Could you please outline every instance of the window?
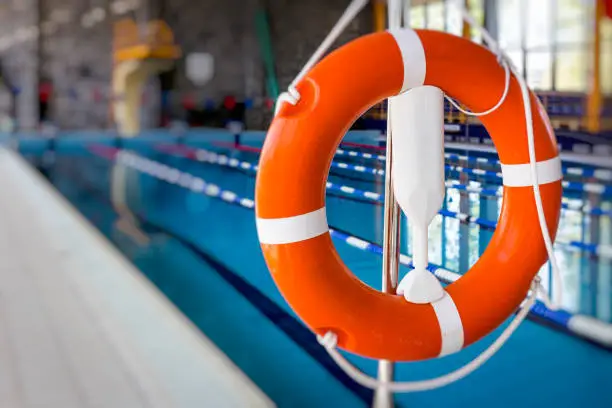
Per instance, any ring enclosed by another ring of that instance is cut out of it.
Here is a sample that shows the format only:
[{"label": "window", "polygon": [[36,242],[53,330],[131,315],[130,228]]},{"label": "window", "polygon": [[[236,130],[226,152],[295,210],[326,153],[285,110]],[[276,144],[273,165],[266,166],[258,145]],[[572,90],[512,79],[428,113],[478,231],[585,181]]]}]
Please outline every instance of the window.
[{"label": "window", "polygon": [[591,2],[583,0],[557,0],[557,20],[556,39],[559,44],[584,44],[587,40],[587,28],[588,16],[593,16],[592,6],[586,6]]},{"label": "window", "polygon": [[608,95],[612,95],[612,40],[609,40],[602,43],[600,67],[601,67],[601,84],[603,93]]},{"label": "window", "polygon": [[521,75],[523,72],[523,52],[519,50],[520,51],[508,51],[507,53],[510,59]]},{"label": "window", "polygon": [[612,19],[606,18],[605,17],[601,23],[602,37],[603,42],[608,41],[608,42],[612,41]]},{"label": "window", "polygon": [[552,42],[551,30],[552,15],[552,2],[557,0],[538,0],[536,1],[527,1],[525,5],[527,6],[527,21],[525,45],[528,49],[539,48],[550,49]]},{"label": "window", "polygon": [[522,40],[521,13],[521,0],[499,0],[498,7],[498,23],[499,33],[498,31],[500,45],[506,49],[517,49],[521,47]]},{"label": "window", "polygon": [[444,1],[440,1],[435,3],[432,2],[427,5],[427,28],[430,29],[443,31],[445,28],[445,21],[444,10],[445,6]]},{"label": "window", "polygon": [[[555,90],[583,92],[587,90],[588,71],[590,60],[591,39],[595,0],[498,0],[498,35],[501,46],[505,49],[516,66],[521,72],[525,69],[525,76],[530,86],[538,90],[551,90],[555,85]],[[607,61],[611,58],[603,48],[607,45],[612,51],[612,23],[604,21],[603,32],[602,59]],[[602,62],[603,85],[611,87],[612,78],[609,62]]]},{"label": "window", "polygon": [[601,44],[601,83],[603,94],[612,95],[612,19],[604,18],[601,24],[602,43]]},{"label": "window", "polygon": [[413,28],[426,28],[426,20],[425,7],[423,5],[411,7],[410,14],[410,26]]},{"label": "window", "polygon": [[[479,25],[484,26],[484,0],[469,0],[468,8],[470,13],[474,18]],[[471,32],[470,32],[472,40],[479,43],[482,42],[482,33],[477,29],[471,26]]]},{"label": "window", "polygon": [[[442,0],[438,1],[430,0],[428,4],[428,28],[442,30],[458,36],[462,36],[463,28],[463,18],[460,10],[456,3],[466,1],[464,0]],[[484,0],[468,0],[468,6],[469,12],[480,25],[484,25]],[[481,42],[482,38],[480,31],[471,26],[471,39],[476,42]]]},{"label": "window", "polygon": [[463,21],[461,13],[458,7],[452,2],[446,2],[446,30],[450,33],[461,37],[462,33]]},{"label": "window", "polygon": [[586,91],[587,87],[588,51],[581,48],[560,50],[557,54],[556,77],[558,91],[577,91],[582,92]]},{"label": "window", "polygon": [[528,84],[532,89],[539,90],[552,90],[552,57],[551,52],[547,51],[545,52],[529,52],[527,56],[527,80]]}]

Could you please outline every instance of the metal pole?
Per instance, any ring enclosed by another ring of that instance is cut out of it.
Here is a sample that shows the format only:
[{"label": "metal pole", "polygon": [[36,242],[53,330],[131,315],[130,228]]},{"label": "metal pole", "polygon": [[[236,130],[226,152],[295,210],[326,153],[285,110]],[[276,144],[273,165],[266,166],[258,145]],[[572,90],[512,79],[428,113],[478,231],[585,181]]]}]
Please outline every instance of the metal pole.
[{"label": "metal pole", "polygon": [[[386,162],[385,189],[384,224],[383,251],[382,286],[382,291],[389,294],[395,294],[398,282],[398,269],[400,249],[399,247],[400,235],[399,221],[400,219],[400,209],[395,198],[391,176],[392,164],[392,134],[389,120],[387,120],[387,139]],[[376,408],[390,408],[394,406],[393,399],[393,394],[386,389],[380,387],[375,393],[373,406]],[[378,379],[382,382],[389,382],[393,381],[394,371],[394,362],[387,360],[380,360],[378,367]]]},{"label": "metal pole", "polygon": [[[393,104],[389,98],[387,109],[386,167],[385,178],[384,234],[383,241],[382,292],[395,295],[398,282],[398,277],[400,230],[400,209],[394,194],[392,178],[392,128],[390,118],[390,112]],[[376,390],[373,403],[373,408],[390,408],[394,407],[393,394],[387,388],[381,387]],[[400,0],[389,2],[388,15],[388,23],[390,29],[401,27],[402,6]],[[378,367],[378,380],[384,383],[389,383],[393,381],[394,373],[394,361],[380,360]]]}]

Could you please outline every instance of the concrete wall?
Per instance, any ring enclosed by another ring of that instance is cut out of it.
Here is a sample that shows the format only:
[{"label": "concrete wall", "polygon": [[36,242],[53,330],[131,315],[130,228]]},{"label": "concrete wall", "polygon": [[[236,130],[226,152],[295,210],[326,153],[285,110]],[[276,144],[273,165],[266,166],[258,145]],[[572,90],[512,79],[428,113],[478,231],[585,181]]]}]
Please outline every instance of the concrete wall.
[{"label": "concrete wall", "polygon": [[[332,28],[346,8],[349,2],[345,0],[317,0],[305,1],[283,0],[269,0],[268,4],[276,61],[276,69],[281,88],[286,88]],[[334,46],[334,48],[362,35],[373,31],[373,21],[371,8],[367,6],[345,31]]]},{"label": "concrete wall", "polygon": [[[110,39],[113,19],[107,19],[86,29],[81,23],[82,15],[90,10],[92,2],[88,3],[78,0],[13,0],[0,8],[0,60],[7,79],[19,92],[17,99],[17,122],[20,129],[35,129],[38,124],[38,82],[45,79],[53,81],[54,89],[51,118],[58,126],[66,128],[106,127],[108,123],[108,105],[107,100],[112,68]],[[14,33],[36,27],[36,35],[26,39],[16,39]],[[107,2],[97,2],[103,5]]]},{"label": "concrete wall", "polygon": [[[256,104],[248,115],[248,125],[252,128],[265,128],[271,115],[270,109],[265,107],[265,74],[255,27],[255,14],[262,4],[267,8],[276,60],[276,70],[281,89],[286,87],[319,44],[348,5],[349,0],[197,0],[149,0],[128,14],[142,19],[160,17],[169,23],[185,55],[195,52],[211,53],[215,60],[215,75],[211,82],[199,87],[190,82],[185,75],[184,59],[179,61],[174,76],[175,93],[171,99],[176,112],[180,111],[181,96],[190,92],[199,103],[209,98],[219,104],[226,95],[234,95],[239,99],[251,98]],[[19,118],[23,128],[34,127],[37,116],[37,87],[38,75],[52,80],[55,87],[52,120],[62,128],[109,127],[108,110],[109,87],[112,71],[111,40],[113,23],[121,17],[112,6],[113,1],[51,0],[22,0],[0,7],[0,39],[21,27],[36,25],[40,18],[40,36],[27,41],[0,48],[0,56],[4,69],[19,82]],[[340,44],[372,30],[371,10],[367,8],[353,23],[339,40]],[[93,24],[83,24],[83,16],[97,6],[104,8],[105,18]],[[26,2],[32,7],[15,7]],[[34,7],[37,1],[41,1],[40,8]]]},{"label": "concrete wall", "polygon": [[[19,1],[11,0],[0,2],[0,38],[2,38],[0,59],[1,63],[2,75],[5,79],[16,92],[15,111],[17,118],[23,129],[32,129],[37,125],[38,111],[38,81],[39,51],[38,37],[32,28],[37,26],[39,16],[37,0],[25,0]],[[9,38],[19,44],[10,47],[6,46]]]},{"label": "concrete wall", "polygon": [[91,7],[85,7],[86,2],[71,0],[43,0],[42,14],[44,22],[48,22],[41,36],[42,58],[41,77],[52,80],[54,87],[52,118],[57,125],[63,128],[99,128],[108,126],[108,106],[109,88],[112,72],[111,44],[112,30],[112,19],[107,18],[101,22],[85,28],[82,23],[82,16],[89,11]]},{"label": "concrete wall", "polygon": [[[254,18],[257,8],[258,0],[228,0],[216,1],[168,0],[163,17],[173,30],[177,41],[180,45],[185,56],[191,53],[210,53],[214,59],[214,77],[209,83],[198,87],[186,78],[184,58],[177,65],[175,82],[179,95],[188,92],[199,101],[211,99],[218,103],[226,96],[235,95],[238,99],[251,98],[257,99],[263,95],[263,69],[256,35]],[[180,101],[175,98],[174,103],[179,106]],[[254,118],[254,122],[261,121],[260,117]]]},{"label": "concrete wall", "polygon": [[[211,82],[200,88],[195,87],[184,75],[184,64],[179,62],[176,82],[179,92],[192,91],[200,100],[211,98],[218,101],[227,95],[236,95],[240,98],[253,98],[256,106],[247,116],[251,128],[266,128],[272,112],[264,106],[262,99],[265,95],[265,73],[255,27],[255,17],[259,5],[266,5],[276,63],[275,69],[281,89],[285,89],[324,38],[348,5],[348,0],[310,0],[306,1],[286,0],[232,0],[212,1],[168,0],[164,17],[173,29],[176,37],[186,55],[192,52],[208,52],[215,58],[215,76]],[[372,18],[369,6],[348,28],[336,45],[341,44],[372,30]]]}]

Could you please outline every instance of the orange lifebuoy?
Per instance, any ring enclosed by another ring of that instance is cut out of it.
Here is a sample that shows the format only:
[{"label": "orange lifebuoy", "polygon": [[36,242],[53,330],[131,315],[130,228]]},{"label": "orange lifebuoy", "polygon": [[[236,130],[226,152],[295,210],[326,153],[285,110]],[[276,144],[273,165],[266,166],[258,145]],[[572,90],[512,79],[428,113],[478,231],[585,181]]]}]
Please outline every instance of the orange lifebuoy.
[{"label": "orange lifebuoy", "polygon": [[[427,359],[455,352],[483,337],[497,327],[515,311],[527,294],[533,279],[546,259],[545,245],[540,231],[530,172],[523,101],[517,80],[512,77],[506,99],[499,109],[481,118],[498,149],[505,185],[500,220],[488,247],[476,264],[458,281],[446,287],[446,294],[442,300],[429,304],[410,304],[403,297],[380,292],[366,285],[353,275],[340,259],[329,236],[325,212],[325,182],[337,146],[354,121],[369,108],[384,99],[418,86],[429,85],[439,88],[474,111],[483,111],[496,104],[504,89],[505,75],[494,54],[485,48],[464,39],[440,32],[423,30],[399,30],[368,35],[343,46],[320,62],[295,86],[300,95],[296,105],[284,103],[270,126],[261,156],[256,187],[256,209],[258,233],[266,262],[278,287],[292,308],[313,331],[322,335],[331,330],[338,336],[338,347],[364,356],[399,361]],[[531,93],[538,176],[546,220],[552,235],[556,234],[561,206],[561,166],[553,133],[544,110]]]}]

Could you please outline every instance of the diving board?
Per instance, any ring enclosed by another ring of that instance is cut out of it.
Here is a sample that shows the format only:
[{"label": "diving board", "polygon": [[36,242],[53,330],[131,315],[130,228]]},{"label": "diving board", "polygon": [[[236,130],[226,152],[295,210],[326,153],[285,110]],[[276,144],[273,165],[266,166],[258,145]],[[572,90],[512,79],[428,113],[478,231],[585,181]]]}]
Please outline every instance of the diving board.
[{"label": "diving board", "polygon": [[131,407],[272,407],[274,403],[208,339],[194,326],[41,176],[14,152],[0,147],[0,309],[0,407]]}]

